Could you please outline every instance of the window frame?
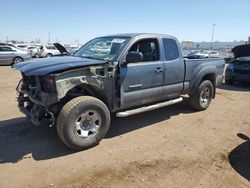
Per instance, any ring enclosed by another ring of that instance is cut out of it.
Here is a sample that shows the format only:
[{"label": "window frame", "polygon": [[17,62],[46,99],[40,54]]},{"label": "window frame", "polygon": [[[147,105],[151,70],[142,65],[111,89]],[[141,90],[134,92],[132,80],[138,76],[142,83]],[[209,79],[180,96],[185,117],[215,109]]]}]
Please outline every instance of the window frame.
[{"label": "window frame", "polygon": [[[147,61],[135,62],[138,63],[142,63],[153,62],[157,62],[161,61],[161,51],[160,42],[159,38],[155,37],[152,37],[148,38],[141,38],[137,40],[132,42],[133,43],[129,45],[127,52],[125,56],[125,59],[128,53],[129,53],[131,48],[136,44],[140,43],[142,41],[152,41],[156,42],[156,50],[158,50],[158,54],[157,55],[158,59],[156,60]],[[138,49],[138,46],[137,47]]]},{"label": "window frame", "polygon": [[[1,52],[13,52],[14,50],[10,47],[6,46],[2,46],[1,48]],[[7,48],[11,50],[5,51],[3,49],[3,48]]]}]

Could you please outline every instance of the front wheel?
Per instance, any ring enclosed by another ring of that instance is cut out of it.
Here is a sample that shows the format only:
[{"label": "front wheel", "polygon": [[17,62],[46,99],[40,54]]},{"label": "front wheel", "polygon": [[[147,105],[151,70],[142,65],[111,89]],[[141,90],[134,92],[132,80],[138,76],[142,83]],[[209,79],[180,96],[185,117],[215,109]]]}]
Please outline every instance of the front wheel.
[{"label": "front wheel", "polygon": [[189,100],[189,102],[190,106],[197,110],[201,110],[199,111],[205,110],[207,109],[214,95],[214,87],[211,81],[207,80],[203,80],[205,81],[202,81],[194,93],[190,95]]},{"label": "front wheel", "polygon": [[107,107],[103,102],[96,98],[89,96],[78,97],[73,99],[66,104],[62,109],[59,115],[57,122],[57,128],[58,134],[62,141],[70,148],[74,150],[81,150],[89,148],[94,146],[98,144],[106,134],[109,128],[110,124],[110,115],[109,111]]},{"label": "front wheel", "polygon": [[14,64],[24,61],[23,58],[19,57],[15,57],[13,60],[13,64]]}]

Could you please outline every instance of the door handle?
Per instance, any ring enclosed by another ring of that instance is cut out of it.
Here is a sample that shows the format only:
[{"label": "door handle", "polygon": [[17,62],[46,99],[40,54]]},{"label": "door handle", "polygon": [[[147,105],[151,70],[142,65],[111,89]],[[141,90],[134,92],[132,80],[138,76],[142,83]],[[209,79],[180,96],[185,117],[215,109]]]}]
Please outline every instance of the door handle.
[{"label": "door handle", "polygon": [[163,68],[159,67],[155,69],[155,73],[158,74],[162,72],[163,70]]},{"label": "door handle", "polygon": [[138,89],[142,88],[142,84],[138,84],[136,85],[131,85],[130,84],[129,89]]}]

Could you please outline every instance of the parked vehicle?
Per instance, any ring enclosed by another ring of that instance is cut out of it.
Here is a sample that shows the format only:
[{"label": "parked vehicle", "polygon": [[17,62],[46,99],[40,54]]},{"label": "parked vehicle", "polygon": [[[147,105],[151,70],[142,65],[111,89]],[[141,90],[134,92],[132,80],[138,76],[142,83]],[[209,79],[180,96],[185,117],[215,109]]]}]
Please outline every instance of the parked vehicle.
[{"label": "parked vehicle", "polygon": [[198,53],[196,53],[196,57],[197,56],[200,58],[216,58],[220,57],[219,53],[216,51],[206,50],[204,50]]},{"label": "parked vehicle", "polygon": [[0,46],[11,46],[15,47],[13,44],[0,42]]},{"label": "parked vehicle", "polygon": [[27,51],[33,58],[34,56],[33,55],[35,50],[37,50],[37,46],[29,46],[27,47]]},{"label": "parked vehicle", "polygon": [[191,51],[190,51],[186,57],[192,59],[197,59],[201,58],[200,55],[197,55],[203,51],[201,50],[193,50]]},{"label": "parked vehicle", "polygon": [[[59,136],[64,143],[70,148],[74,150],[81,150],[94,146],[99,143],[108,131],[110,124],[110,115],[115,113],[117,117],[125,117],[180,102],[184,99],[180,96],[188,93],[190,105],[197,110],[206,110],[215,95],[216,86],[223,81],[224,60],[219,58],[207,59],[183,59],[183,57],[180,45],[176,38],[171,36],[158,34],[123,34],[121,35],[113,35],[94,39],[84,45],[72,56],[53,57],[45,60],[41,59],[15,65],[15,68],[22,73],[22,79],[17,87],[18,95],[18,105],[21,111],[26,114],[33,124],[38,125],[44,123],[52,126],[56,124]],[[104,50],[99,50],[101,42],[103,44]]]},{"label": "parked vehicle", "polygon": [[34,48],[30,49],[29,51],[32,57],[36,58],[40,58],[40,50],[41,46],[44,46],[42,45],[35,45]]},{"label": "parked vehicle", "polygon": [[60,53],[60,55],[56,55],[56,56],[69,55],[73,55],[74,54],[74,50],[73,52],[70,47],[65,47],[59,43],[55,43],[53,44]]},{"label": "parked vehicle", "polygon": [[58,50],[54,45],[42,45],[44,46],[40,46],[39,51],[39,57],[50,57],[52,56],[61,54]]},{"label": "parked vehicle", "polygon": [[235,81],[247,83],[250,83],[250,44],[246,44],[248,45],[243,45],[237,46],[232,49],[232,51],[234,55],[235,60],[234,60],[230,63],[228,65],[226,69],[225,76],[225,83],[228,84],[233,84]]},{"label": "parked vehicle", "polygon": [[28,49],[29,45],[27,44],[15,44],[15,47],[23,50],[28,51]]},{"label": "parked vehicle", "polygon": [[27,52],[14,47],[15,46],[0,45],[0,65],[10,65],[18,63],[22,61],[25,61],[30,59],[31,57]]}]

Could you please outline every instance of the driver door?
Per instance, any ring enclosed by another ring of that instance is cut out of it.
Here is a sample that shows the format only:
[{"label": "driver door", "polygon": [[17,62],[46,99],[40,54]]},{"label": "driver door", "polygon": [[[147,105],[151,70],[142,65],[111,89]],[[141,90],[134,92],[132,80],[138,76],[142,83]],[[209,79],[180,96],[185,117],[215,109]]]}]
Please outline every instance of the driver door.
[{"label": "driver door", "polygon": [[128,52],[134,51],[143,53],[143,61],[139,62],[125,64],[121,65],[120,71],[121,81],[121,108],[127,108],[144,104],[159,100],[163,98],[164,65],[160,58],[159,43],[158,39],[143,39],[139,41],[132,45],[132,46]]}]

